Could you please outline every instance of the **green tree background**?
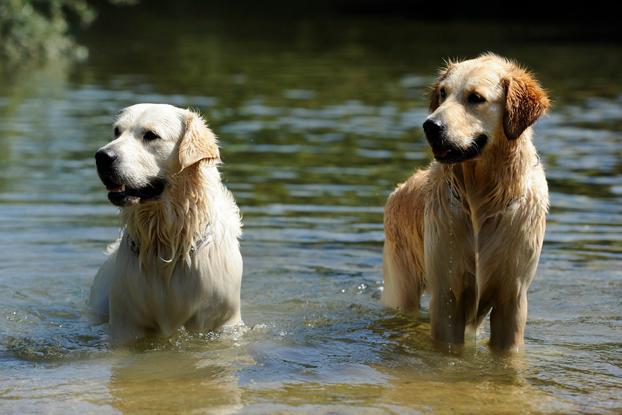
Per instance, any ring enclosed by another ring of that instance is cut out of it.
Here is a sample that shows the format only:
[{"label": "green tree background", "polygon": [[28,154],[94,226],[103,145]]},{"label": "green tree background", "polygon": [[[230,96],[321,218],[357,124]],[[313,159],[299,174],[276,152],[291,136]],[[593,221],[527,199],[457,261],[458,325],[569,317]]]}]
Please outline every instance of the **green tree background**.
[{"label": "green tree background", "polygon": [[[72,31],[89,25],[96,18],[96,8],[86,0],[1,0],[0,5],[0,58],[5,65],[11,65],[46,61],[60,57],[68,57],[78,59],[85,59],[88,53],[87,49],[76,44]],[[110,3],[118,5],[136,3],[131,0],[109,0]]]}]

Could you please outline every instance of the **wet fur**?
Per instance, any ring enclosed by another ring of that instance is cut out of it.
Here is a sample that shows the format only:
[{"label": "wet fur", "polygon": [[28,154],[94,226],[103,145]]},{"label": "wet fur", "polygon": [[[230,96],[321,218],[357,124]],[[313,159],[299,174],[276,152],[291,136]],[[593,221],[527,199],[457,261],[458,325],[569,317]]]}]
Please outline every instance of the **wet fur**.
[{"label": "wet fur", "polygon": [[[148,334],[170,335],[182,326],[192,330],[214,330],[226,324],[240,323],[240,292],[242,265],[238,239],[241,233],[241,223],[238,209],[232,196],[221,182],[217,166],[220,160],[216,138],[197,113],[168,106],[146,106],[141,104],[124,111],[163,111],[167,116],[176,117],[169,112],[174,111],[181,117],[180,131],[170,133],[179,136],[170,157],[158,161],[168,184],[159,199],[121,208],[124,230],[122,238],[111,247],[109,257],[97,274],[91,291],[90,306],[101,321],[109,321],[112,340],[116,344],[124,344]],[[130,248],[130,240],[136,244],[138,254]]]},{"label": "wet fur", "polygon": [[[478,327],[487,313],[491,312],[491,347],[500,350],[513,349],[522,344],[527,314],[527,290],[535,274],[542,246],[548,202],[548,192],[544,171],[532,142],[531,124],[549,108],[549,99],[532,75],[514,63],[487,53],[474,60],[463,62],[450,62],[441,72],[430,94],[430,117],[442,117],[453,131],[478,131],[471,124],[477,124],[490,136],[490,142],[477,158],[459,163],[445,165],[433,160],[428,169],[418,171],[391,194],[385,207],[384,288],[383,303],[410,313],[418,310],[421,292],[427,288],[431,292],[430,315],[433,339],[443,343],[462,344],[466,326]],[[489,86],[485,81],[491,102],[486,113],[465,114],[457,102],[448,102],[444,109],[439,97],[439,86],[461,65],[469,65],[469,76],[457,80],[468,83],[475,76],[487,76],[487,71],[496,71]]]}]

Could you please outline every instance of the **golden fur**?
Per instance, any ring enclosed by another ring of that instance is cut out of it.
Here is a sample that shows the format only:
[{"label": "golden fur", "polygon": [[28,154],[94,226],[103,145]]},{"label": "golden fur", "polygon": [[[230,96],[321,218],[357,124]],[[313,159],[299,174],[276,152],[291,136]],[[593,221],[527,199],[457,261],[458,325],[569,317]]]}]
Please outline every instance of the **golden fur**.
[{"label": "golden fur", "polygon": [[[532,75],[514,63],[492,54],[485,54],[476,59],[460,62],[449,62],[441,72],[430,94],[430,118],[446,127],[446,142],[455,149],[467,149],[474,144],[471,137],[484,133],[489,140],[476,157],[455,163],[432,162],[428,169],[417,172],[391,194],[385,208],[384,282],[383,303],[407,312],[418,311],[420,295],[426,287],[431,291],[430,314],[433,338],[444,343],[463,344],[465,327],[470,325],[476,328],[491,310],[491,347],[502,350],[512,349],[522,343],[527,314],[527,290],[534,276],[543,240],[548,202],[548,191],[543,169],[531,140],[532,136],[531,125],[550,107],[548,98]],[[471,104],[465,100],[474,91],[487,98],[483,104]],[[441,85],[447,98],[442,100],[440,92]]]}]

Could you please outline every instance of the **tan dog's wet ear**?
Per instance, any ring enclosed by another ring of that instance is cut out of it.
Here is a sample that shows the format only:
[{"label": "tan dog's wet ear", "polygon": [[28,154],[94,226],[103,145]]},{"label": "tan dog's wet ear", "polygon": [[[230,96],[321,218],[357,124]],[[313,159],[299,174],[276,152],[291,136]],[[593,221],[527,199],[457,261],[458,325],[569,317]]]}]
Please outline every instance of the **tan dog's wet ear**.
[{"label": "tan dog's wet ear", "polygon": [[429,110],[431,114],[433,112],[439,107],[440,101],[439,85],[440,81],[436,81],[432,86],[429,93],[429,100],[430,98],[429,106]]},{"label": "tan dog's wet ear", "polygon": [[452,61],[447,61],[446,66],[440,69],[439,74],[434,84],[430,87],[429,94],[429,111],[433,112],[439,107],[440,103],[440,84],[448,75],[451,69],[454,64]]},{"label": "tan dog's wet ear", "polygon": [[516,139],[541,116],[547,111],[550,105],[549,99],[546,93],[535,79],[526,71],[519,68],[514,68],[502,81],[506,94],[506,103],[503,121],[504,130],[506,137],[510,140]]},{"label": "tan dog's wet ear", "polygon": [[205,122],[200,115],[189,110],[185,120],[185,132],[179,143],[179,148],[178,152],[180,168],[178,172],[182,171],[188,167],[197,163],[200,161],[205,160],[212,164],[216,164],[220,162],[220,155],[216,137],[212,131],[208,128]]}]

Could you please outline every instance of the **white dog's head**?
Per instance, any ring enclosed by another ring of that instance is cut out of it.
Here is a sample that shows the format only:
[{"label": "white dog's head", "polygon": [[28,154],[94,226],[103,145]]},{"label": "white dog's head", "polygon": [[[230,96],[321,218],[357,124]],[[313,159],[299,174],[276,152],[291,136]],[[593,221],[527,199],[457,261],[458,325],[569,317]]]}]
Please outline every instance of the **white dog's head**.
[{"label": "white dog's head", "polygon": [[486,148],[501,144],[501,140],[516,140],[549,108],[549,100],[545,92],[538,83],[528,72],[512,62],[492,54],[484,54],[477,58],[460,62],[450,62],[441,70],[438,78],[432,88],[430,104],[430,114],[423,125],[426,137],[432,148],[436,160],[442,163],[454,163],[472,159],[480,155]]},{"label": "white dog's head", "polygon": [[138,104],[123,109],[114,124],[114,139],[106,145],[100,148],[95,155],[98,173],[109,192],[108,199],[117,206],[126,206],[157,199],[165,189],[169,180],[187,168],[202,160],[208,160],[213,163],[220,162],[220,157],[216,138],[200,116],[192,111],[163,104]]}]

